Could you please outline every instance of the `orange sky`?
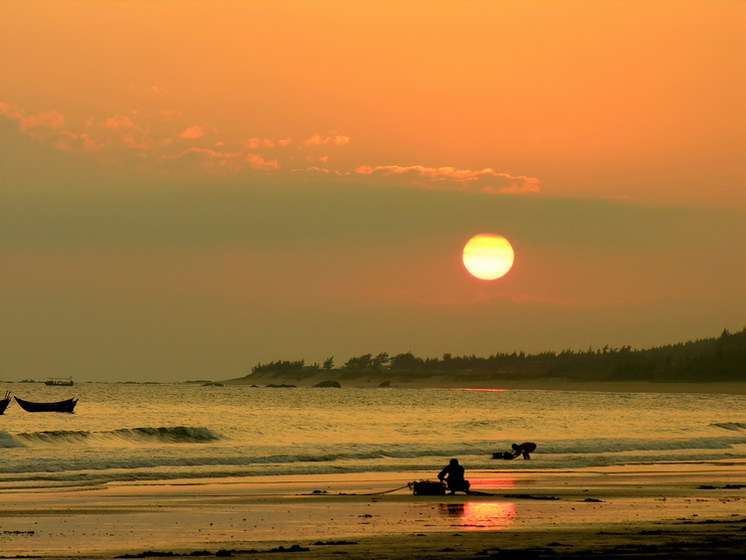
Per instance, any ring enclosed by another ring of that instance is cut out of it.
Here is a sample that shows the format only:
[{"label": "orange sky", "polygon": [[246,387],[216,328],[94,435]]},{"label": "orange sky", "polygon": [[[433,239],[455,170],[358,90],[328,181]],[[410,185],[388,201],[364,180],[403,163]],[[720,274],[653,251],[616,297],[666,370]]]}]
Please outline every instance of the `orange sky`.
[{"label": "orange sky", "polygon": [[[0,120],[4,290],[10,304],[2,325],[8,347],[5,370],[31,376],[64,353],[66,368],[100,371],[109,355],[120,356],[114,377],[165,370],[174,359],[185,374],[202,375],[210,363],[229,376],[260,361],[384,351],[434,354],[672,342],[743,326],[744,249],[746,121],[744,80],[746,4],[738,1],[396,1],[108,1],[5,1],[0,22]],[[506,235],[516,249],[516,266],[505,278],[487,286],[465,276],[458,252],[469,237],[480,231]],[[78,362],[93,340],[101,349],[84,368]],[[140,340],[142,351],[126,352],[128,336]]]}]

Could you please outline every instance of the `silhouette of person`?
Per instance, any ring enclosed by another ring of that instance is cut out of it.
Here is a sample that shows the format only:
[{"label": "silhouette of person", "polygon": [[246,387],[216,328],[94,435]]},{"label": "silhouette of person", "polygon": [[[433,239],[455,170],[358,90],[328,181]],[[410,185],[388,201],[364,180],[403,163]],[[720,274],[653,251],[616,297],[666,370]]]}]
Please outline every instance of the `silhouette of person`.
[{"label": "silhouette of person", "polygon": [[457,459],[451,459],[448,465],[444,467],[442,471],[438,475],[439,481],[447,483],[447,490],[452,494],[458,491],[462,491],[468,494],[469,492],[470,485],[469,481],[464,479],[464,475],[465,471],[464,467],[459,464]]},{"label": "silhouette of person", "polygon": [[523,442],[525,443],[517,444],[513,443],[511,447],[512,447],[513,451],[513,458],[515,458],[522,454],[524,460],[530,460],[530,453],[536,450],[537,445],[532,442]]}]

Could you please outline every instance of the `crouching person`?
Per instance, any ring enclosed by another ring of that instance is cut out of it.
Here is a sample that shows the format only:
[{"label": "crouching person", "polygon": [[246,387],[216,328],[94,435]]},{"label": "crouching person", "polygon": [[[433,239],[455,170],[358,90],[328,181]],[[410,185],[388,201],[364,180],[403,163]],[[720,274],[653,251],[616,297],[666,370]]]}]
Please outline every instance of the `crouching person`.
[{"label": "crouching person", "polygon": [[448,465],[444,467],[442,471],[438,475],[439,481],[447,483],[447,489],[451,495],[458,491],[462,491],[469,494],[470,482],[464,478],[465,471],[464,467],[459,464],[457,459],[451,459]]}]

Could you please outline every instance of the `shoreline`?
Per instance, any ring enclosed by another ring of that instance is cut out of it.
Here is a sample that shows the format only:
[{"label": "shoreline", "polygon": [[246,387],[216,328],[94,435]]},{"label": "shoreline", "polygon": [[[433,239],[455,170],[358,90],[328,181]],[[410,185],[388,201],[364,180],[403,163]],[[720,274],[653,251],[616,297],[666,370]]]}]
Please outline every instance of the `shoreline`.
[{"label": "shoreline", "polygon": [[[135,381],[119,382],[89,381],[76,383],[75,386],[82,387],[88,384],[141,385],[183,385],[190,386],[213,385],[228,387],[267,388],[285,389],[294,388],[313,388],[333,390],[337,387],[313,387],[318,383],[331,380],[339,381],[341,388],[354,389],[403,389],[486,390],[583,392],[637,393],[746,395],[746,382],[675,382],[625,381],[587,381],[551,378],[539,378],[528,380],[504,380],[488,378],[476,379],[469,379],[440,376],[423,379],[399,377],[393,378],[390,386],[380,387],[378,380],[325,376],[298,379],[278,374],[263,376],[259,379],[240,378],[216,381],[134,382]],[[28,383],[17,381],[0,381],[0,383],[9,386],[23,385]],[[35,381],[31,384],[44,384]]]},{"label": "shoreline", "polygon": [[[664,382],[622,381],[584,381],[548,379],[539,379],[523,381],[511,381],[495,379],[478,379],[466,381],[462,378],[435,377],[427,379],[394,379],[390,387],[380,388],[377,382],[368,382],[363,379],[350,379],[338,378],[342,388],[379,389],[437,389],[539,391],[636,393],[703,394],[746,395],[746,382],[704,382],[700,383],[684,382],[680,383]],[[259,388],[264,388],[270,384],[286,384],[295,385],[299,388],[311,388],[314,384],[334,378],[323,376],[300,380],[279,375],[275,376],[263,376],[261,380],[236,379],[221,381],[226,387],[255,385]]]},{"label": "shoreline", "polygon": [[[248,550],[273,551],[273,558],[374,558],[460,558],[489,557],[490,550],[531,550],[533,554],[580,553],[584,550],[612,549],[630,543],[710,542],[701,551],[711,550],[715,540],[726,558],[728,541],[741,551],[746,535],[746,461],[716,461],[708,462],[552,470],[503,471],[494,469],[466,473],[478,495],[414,496],[405,488],[384,494],[412,480],[436,477],[433,472],[408,472],[244,478],[117,483],[101,488],[7,492],[0,507],[0,546],[2,557],[32,555],[47,558],[111,558],[154,551],[190,554],[199,551],[235,550],[233,558],[256,557]],[[309,550],[280,551],[295,545]]]}]

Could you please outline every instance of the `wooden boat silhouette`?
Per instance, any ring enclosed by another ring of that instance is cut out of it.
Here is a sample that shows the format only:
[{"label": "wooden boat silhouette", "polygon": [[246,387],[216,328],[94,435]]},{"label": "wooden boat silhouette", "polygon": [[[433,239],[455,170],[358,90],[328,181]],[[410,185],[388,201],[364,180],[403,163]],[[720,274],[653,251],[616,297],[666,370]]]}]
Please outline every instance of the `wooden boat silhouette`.
[{"label": "wooden boat silhouette", "polygon": [[10,402],[10,392],[8,391],[3,399],[0,399],[0,415],[4,414],[4,412],[8,406]]},{"label": "wooden boat silhouette", "polygon": [[14,396],[17,403],[27,412],[55,412],[72,413],[78,401],[76,398],[56,402],[42,403],[27,401]]}]

